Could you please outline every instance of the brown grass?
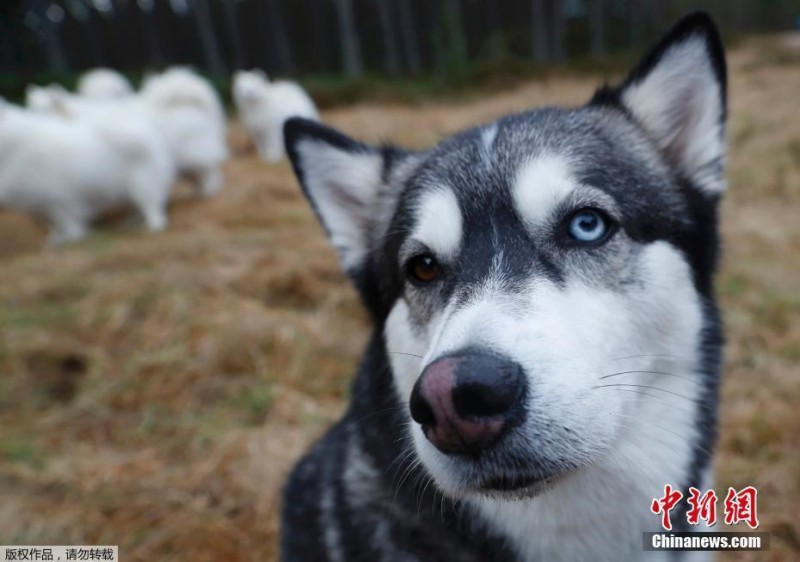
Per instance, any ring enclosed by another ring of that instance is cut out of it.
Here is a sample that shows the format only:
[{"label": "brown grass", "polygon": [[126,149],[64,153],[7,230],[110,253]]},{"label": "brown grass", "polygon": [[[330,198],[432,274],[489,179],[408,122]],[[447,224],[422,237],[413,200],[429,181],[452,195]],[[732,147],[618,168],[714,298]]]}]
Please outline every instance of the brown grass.
[{"label": "brown grass", "polygon": [[[280,486],[291,464],[342,409],[349,379],[365,340],[368,322],[285,164],[273,167],[257,161],[238,127],[230,135],[236,156],[227,166],[228,185],[217,199],[199,202],[178,191],[167,232],[153,236],[112,225],[79,245],[42,251],[43,231],[25,217],[0,213],[0,544],[118,544],[125,560],[275,560]],[[725,560],[796,560],[800,555],[800,528],[796,517],[800,499],[800,248],[800,114],[797,110],[800,58],[771,44],[746,45],[732,54],[730,193],[724,205],[723,227],[728,251],[719,284],[729,335],[716,489],[752,483],[758,487],[762,528],[772,533],[772,551],[761,555],[728,555]],[[599,79],[593,75],[534,82],[482,101],[429,103],[413,107],[364,105],[328,112],[324,119],[361,138],[424,146],[457,129],[512,111],[549,103],[581,103]]]}]

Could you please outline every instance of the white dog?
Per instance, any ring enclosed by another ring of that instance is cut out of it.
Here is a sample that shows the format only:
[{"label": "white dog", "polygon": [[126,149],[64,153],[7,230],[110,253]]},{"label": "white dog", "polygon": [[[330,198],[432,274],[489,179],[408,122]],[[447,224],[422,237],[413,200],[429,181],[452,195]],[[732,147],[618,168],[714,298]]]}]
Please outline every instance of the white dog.
[{"label": "white dog", "polygon": [[225,115],[222,105],[213,89],[202,77],[185,68],[173,68],[147,79],[139,95],[120,99],[100,99],[74,95],[57,85],[42,87],[31,85],[27,88],[26,106],[37,111],[85,116],[97,114],[106,119],[138,122],[143,127],[148,124],[160,135],[177,171],[195,181],[200,196],[212,196],[220,190],[224,182],[220,166],[228,158]]},{"label": "white dog", "polygon": [[148,134],[147,128],[138,128],[133,121],[91,120],[59,115],[38,114],[3,103],[0,107],[0,205],[13,210],[30,213],[47,221],[51,226],[49,243],[58,244],[79,240],[86,235],[90,221],[106,210],[132,205],[140,212],[149,230],[162,230],[167,224],[166,207],[174,174],[170,159]]},{"label": "white dog", "polygon": [[91,98],[110,99],[117,99],[127,97],[134,94],[134,90],[129,80],[117,71],[107,68],[95,68],[83,74],[78,81],[77,92],[82,96]]},{"label": "white dog", "polygon": [[305,91],[297,83],[289,81],[280,81],[270,82],[266,74],[259,70],[235,72],[233,79],[233,97],[241,121],[256,145],[260,157],[270,162],[279,162],[285,155],[282,127],[286,120],[295,116],[318,120],[318,113],[314,103]]},{"label": "white dog", "polygon": [[216,93],[205,79],[188,69],[176,67],[146,79],[139,96],[141,102],[148,114],[153,118],[166,141],[179,172],[192,178],[197,182],[198,191],[201,196],[212,196],[220,190],[223,184],[223,176],[220,167],[229,155],[226,140],[226,120],[224,110]]}]

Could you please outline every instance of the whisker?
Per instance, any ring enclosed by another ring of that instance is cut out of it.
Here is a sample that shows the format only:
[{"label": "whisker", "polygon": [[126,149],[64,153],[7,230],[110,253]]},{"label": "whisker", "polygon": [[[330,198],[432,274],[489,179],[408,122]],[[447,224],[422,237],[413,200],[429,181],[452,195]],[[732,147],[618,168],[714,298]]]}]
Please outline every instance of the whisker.
[{"label": "whisker", "polygon": [[408,352],[390,351],[387,350],[387,353],[397,355],[402,355],[415,357],[423,360],[423,356],[416,354]]},{"label": "whisker", "polygon": [[675,355],[663,354],[640,354],[638,355],[633,355],[616,358],[611,359],[615,361],[637,358],[658,358],[656,357],[665,358],[679,358]]},{"label": "whisker", "polygon": [[694,412],[673,403],[665,401],[662,396],[654,395],[643,391],[625,388],[620,388],[619,385],[607,385],[606,388],[610,388],[617,391],[633,393],[652,398],[661,403],[671,408],[676,409],[688,415],[692,415]]},{"label": "whisker", "polygon": [[[656,436],[651,433],[643,433],[644,436],[658,444],[663,446],[673,453],[678,452],[674,444],[664,440],[660,435]],[[620,427],[627,429],[633,432],[636,431],[641,431],[641,428],[619,422]],[[641,443],[634,441],[629,443],[631,445],[644,452],[647,452]],[[613,450],[616,453],[623,454],[619,448]],[[646,475],[649,471],[645,471],[639,466],[638,468]],[[635,421],[641,421],[640,419]]]},{"label": "whisker", "polygon": [[393,460],[386,469],[385,472],[389,472],[396,463],[398,464],[398,471],[404,462],[406,462],[413,453],[413,449],[408,449],[404,451]]},{"label": "whisker", "polygon": [[417,517],[419,518],[420,513],[423,499],[424,499],[424,495],[430,485],[433,481],[433,478],[429,475],[425,473],[426,482],[424,486],[419,494],[417,502],[418,506],[417,507]]},{"label": "whisker", "polygon": [[385,408],[372,411],[356,419],[355,423],[360,424],[372,417],[380,414],[395,411],[402,411],[406,407],[402,404],[398,404]]},{"label": "whisker", "polygon": [[[611,457],[623,472],[627,466],[633,466],[640,474],[646,478],[651,478],[651,471],[647,470],[643,467],[631,456],[618,449],[609,451]],[[633,444],[641,450],[644,449],[637,443]]]},{"label": "whisker", "polygon": [[691,378],[681,375],[674,373],[660,371],[640,370],[629,370],[610,374],[598,377],[598,381],[616,376],[619,376],[629,374],[635,374],[639,373],[644,374],[653,374],[658,375],[671,376],[683,379],[694,384],[699,384],[699,382]]},{"label": "whisker", "polygon": [[[637,422],[645,422],[658,429],[661,431],[668,433],[684,441],[691,443],[692,439],[686,436],[673,431],[653,422],[652,420],[645,418],[639,418],[626,414],[618,413],[617,416],[621,416]],[[701,451],[706,454],[709,458],[713,456],[711,452],[699,445],[695,444],[694,443],[693,448]],[[633,426],[628,429],[634,430]]]},{"label": "whisker", "polygon": [[405,470],[401,479],[396,486],[393,501],[396,500],[398,494],[401,488],[402,488],[406,481],[421,464],[422,462],[420,458],[415,458],[408,466]]},{"label": "whisker", "polygon": [[628,384],[618,383],[616,384],[598,385],[591,388],[595,389],[613,387],[630,387],[639,388],[650,389],[666,393],[667,394],[682,398],[690,402],[694,403],[698,403],[698,401],[681,394],[657,387],[647,385],[635,384]]}]

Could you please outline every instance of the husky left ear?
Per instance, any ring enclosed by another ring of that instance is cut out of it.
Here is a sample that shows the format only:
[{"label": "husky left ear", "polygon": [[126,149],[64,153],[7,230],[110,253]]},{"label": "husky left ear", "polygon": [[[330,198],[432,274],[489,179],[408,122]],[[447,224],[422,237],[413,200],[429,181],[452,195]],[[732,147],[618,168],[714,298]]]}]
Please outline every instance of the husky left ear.
[{"label": "husky left ear", "polygon": [[726,96],[726,68],[723,45],[718,30],[709,15],[699,11],[682,18],[642,60],[619,88],[599,90],[591,103],[602,104],[611,102],[621,105],[634,117],[663,152],[668,160],[681,174],[707,195],[718,195],[726,188],[723,172],[725,148]]},{"label": "husky left ear", "polygon": [[[338,132],[315,121],[296,117],[288,120],[284,126],[285,145],[296,175],[317,216],[340,255],[342,267],[359,285],[370,251],[382,236],[382,229],[386,228],[396,199],[388,183],[392,170],[404,153],[395,149],[374,147],[357,142]],[[365,287],[358,287],[364,293]]]}]

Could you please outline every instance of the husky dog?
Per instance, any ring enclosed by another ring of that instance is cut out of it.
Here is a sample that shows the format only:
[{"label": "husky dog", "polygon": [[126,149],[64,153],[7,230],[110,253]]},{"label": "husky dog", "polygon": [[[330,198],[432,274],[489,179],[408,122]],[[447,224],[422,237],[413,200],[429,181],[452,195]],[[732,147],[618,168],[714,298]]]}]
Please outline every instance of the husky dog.
[{"label": "husky dog", "polygon": [[[650,512],[652,500],[663,496],[665,483],[679,489],[710,488],[722,338],[712,285],[718,255],[717,208],[724,186],[726,70],[720,35],[708,15],[696,12],[677,23],[618,87],[604,87],[580,109],[547,108],[510,116],[458,134],[425,152],[366,146],[310,120],[292,119],[285,126],[286,145],[299,181],[373,318],[374,332],[352,388],[352,402],[346,414],[296,467],[285,490],[281,555],[285,561],[554,561],[667,559],[664,553],[643,552],[643,532],[660,530],[661,517]],[[676,530],[686,527],[686,516],[676,508],[671,514]]]}]

